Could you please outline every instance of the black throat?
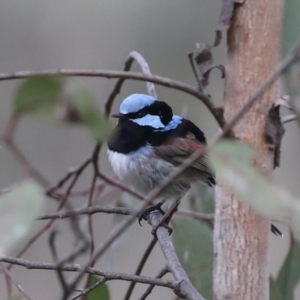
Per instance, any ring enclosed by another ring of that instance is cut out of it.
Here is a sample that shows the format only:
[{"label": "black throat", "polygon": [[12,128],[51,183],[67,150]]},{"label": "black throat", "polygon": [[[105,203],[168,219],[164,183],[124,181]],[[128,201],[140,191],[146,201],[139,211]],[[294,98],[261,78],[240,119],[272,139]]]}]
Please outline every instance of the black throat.
[{"label": "black throat", "polygon": [[118,123],[114,131],[112,136],[108,142],[108,149],[120,153],[127,154],[133,151],[135,151],[147,144],[147,138],[152,128],[148,126],[141,126],[128,119],[120,118]]}]

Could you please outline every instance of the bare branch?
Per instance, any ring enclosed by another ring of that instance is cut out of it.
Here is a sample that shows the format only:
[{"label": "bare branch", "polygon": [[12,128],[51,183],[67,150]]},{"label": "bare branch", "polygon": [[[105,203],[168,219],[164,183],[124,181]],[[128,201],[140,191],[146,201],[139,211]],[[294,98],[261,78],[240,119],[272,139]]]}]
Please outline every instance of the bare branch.
[{"label": "bare branch", "polygon": [[[132,51],[127,59],[127,60],[131,59],[136,61],[139,65],[143,73],[147,75],[152,75],[148,64],[145,59],[141,54],[136,51]],[[147,91],[149,95],[157,99],[157,95],[154,84],[150,82],[147,82]]]},{"label": "bare branch", "polygon": [[[160,286],[167,287],[171,289],[175,289],[178,288],[177,283],[172,280],[165,280],[143,276],[132,275],[123,273],[109,272],[103,271],[99,269],[93,268],[88,268],[83,272],[90,274],[98,275],[107,279],[108,280],[115,280],[134,281],[139,283],[148,284],[152,284]],[[34,262],[23,259],[7,256],[0,256],[0,261],[16,265],[22,266],[28,269],[56,270],[58,268],[55,264],[39,262]],[[60,267],[62,271],[75,272],[82,272],[85,268],[78,264],[66,264]]]},{"label": "bare branch", "polygon": [[[179,289],[177,290],[180,295],[181,296],[189,300],[204,300],[204,299],[193,286],[190,281],[188,277],[180,263],[175,251],[173,244],[170,239],[168,231],[163,227],[159,227],[156,232],[156,235],[159,242],[161,248],[167,261],[168,269],[172,273],[176,280],[176,281],[180,283]],[[154,228],[161,222],[160,213],[156,212],[152,212],[149,216],[149,222]]]},{"label": "bare branch", "polygon": [[74,167],[69,169],[66,175],[62,178],[53,186],[49,188],[48,189],[46,193],[48,195],[50,195],[58,189],[63,187],[63,186],[73,175],[77,176],[75,175],[79,172],[80,174],[91,162],[92,161],[90,157],[84,161],[80,166]]},{"label": "bare branch", "polygon": [[10,280],[16,287],[25,298],[29,300],[33,300],[33,298],[27,294],[23,288],[14,278],[9,271],[3,264],[4,263],[0,263],[0,267],[5,275],[7,276]]},{"label": "bare branch", "polygon": [[187,93],[193,96],[202,101],[215,118],[221,128],[225,124],[220,124],[220,114],[222,114],[222,108],[215,107],[210,98],[206,95],[202,93],[192,86],[179,81],[164,77],[155,75],[147,75],[142,73],[136,72],[115,71],[109,70],[96,70],[74,69],[60,69],[58,70],[49,70],[37,72],[25,71],[16,72],[8,73],[0,73],[0,81],[8,80],[12,80],[32,77],[46,75],[74,76],[93,77],[118,78],[145,81],[151,82],[174,89]]}]

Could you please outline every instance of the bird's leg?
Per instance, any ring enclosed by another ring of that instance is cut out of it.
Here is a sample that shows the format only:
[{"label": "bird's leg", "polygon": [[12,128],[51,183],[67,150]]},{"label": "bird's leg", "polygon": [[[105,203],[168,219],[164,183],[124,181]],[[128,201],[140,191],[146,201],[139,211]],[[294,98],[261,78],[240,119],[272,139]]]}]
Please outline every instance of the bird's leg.
[{"label": "bird's leg", "polygon": [[169,236],[172,232],[174,230],[167,225],[171,219],[173,214],[177,211],[180,202],[180,198],[179,200],[177,200],[169,207],[167,211],[163,216],[159,223],[153,227],[152,231],[151,232],[154,237],[156,237],[156,233],[157,229],[161,226],[167,229],[169,233]]},{"label": "bird's leg", "polygon": [[154,205],[147,208],[142,212],[138,219],[139,224],[141,225],[141,221],[144,219],[145,220],[147,220],[149,213],[153,212],[153,211],[157,210],[163,215],[165,215],[165,211],[162,208],[162,206],[165,202],[165,200],[163,200]]}]

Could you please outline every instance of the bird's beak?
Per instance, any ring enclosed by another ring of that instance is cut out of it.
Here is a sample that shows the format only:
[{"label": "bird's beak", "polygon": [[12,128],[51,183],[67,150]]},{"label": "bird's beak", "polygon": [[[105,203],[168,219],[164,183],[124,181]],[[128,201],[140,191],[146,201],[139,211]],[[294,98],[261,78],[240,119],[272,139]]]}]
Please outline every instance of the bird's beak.
[{"label": "bird's beak", "polygon": [[116,114],[112,114],[111,117],[116,118],[120,118],[124,117],[124,115],[120,113]]}]

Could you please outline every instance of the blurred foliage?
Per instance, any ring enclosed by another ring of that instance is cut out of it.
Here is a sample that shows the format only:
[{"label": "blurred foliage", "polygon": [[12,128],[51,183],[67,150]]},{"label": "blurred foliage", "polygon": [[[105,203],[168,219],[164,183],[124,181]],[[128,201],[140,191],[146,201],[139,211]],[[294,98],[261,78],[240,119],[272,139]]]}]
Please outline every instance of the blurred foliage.
[{"label": "blurred foliage", "polygon": [[59,95],[61,92],[63,85],[63,80],[61,77],[53,76],[39,76],[26,79],[22,82],[16,91],[14,99],[13,108],[13,113],[18,115],[28,113],[33,114],[39,116],[43,118],[53,118],[55,109],[59,99]]},{"label": "blurred foliage", "polygon": [[222,181],[242,199],[265,216],[276,219],[283,219],[290,223],[293,228],[300,228],[300,222],[298,204],[298,199],[294,198],[283,188],[274,185],[259,171],[253,165],[255,154],[254,150],[248,146],[238,142],[225,141],[217,143],[210,152],[211,159],[220,180]]},{"label": "blurred foliage", "polygon": [[176,219],[175,225],[175,229],[172,235],[175,249],[181,263],[189,278],[197,290],[207,299],[212,299],[212,285],[213,263],[213,248],[212,231],[205,223],[190,219]]},{"label": "blurred foliage", "polygon": [[276,285],[277,285],[282,296],[282,299],[294,299],[294,291],[299,281],[300,277],[300,245],[298,241],[293,241],[293,243],[284,262],[276,281]]},{"label": "blurred foliage", "polygon": [[[102,284],[87,294],[87,300],[109,300],[110,298],[108,286],[104,283],[102,283]],[[88,285],[88,287],[92,286],[101,280],[101,278],[97,276],[93,275],[91,275]]]},{"label": "blurred foliage", "polygon": [[[277,218],[289,216],[289,221],[294,229],[299,229],[299,218],[298,200],[293,198],[282,188],[272,185],[253,165],[255,153],[250,147],[241,144],[237,142],[224,141],[226,142],[221,142],[214,146],[210,154],[215,168],[219,177],[224,183],[244,200],[261,213],[269,217]],[[300,245],[298,241],[294,241],[283,264],[277,279],[271,281],[270,291],[272,300],[289,299],[293,299],[294,290],[300,279]]]},{"label": "blurred foliage", "polygon": [[13,105],[13,114],[18,116],[26,114],[34,115],[47,120],[62,121],[68,123],[76,123],[85,125],[90,131],[96,140],[101,141],[107,139],[112,131],[112,126],[106,118],[98,111],[95,98],[90,92],[83,88],[75,86],[75,88],[68,90],[65,86],[65,81],[62,77],[54,76],[38,76],[26,79],[21,83],[16,92]]},{"label": "blurred foliage", "polygon": [[284,300],[284,297],[283,299],[281,293],[277,284],[273,278],[270,278],[270,300]]},{"label": "blurred foliage", "polygon": [[40,211],[44,201],[44,197],[41,189],[33,180],[27,180],[19,183],[12,187],[10,191],[0,196],[0,250],[2,254],[6,252],[17,242],[26,235],[30,228],[32,222]]},{"label": "blurred foliage", "polygon": [[100,141],[107,139],[111,132],[113,128],[111,124],[105,119],[104,115],[99,114],[98,110],[97,110],[95,98],[93,96],[90,92],[84,89],[77,89],[72,92],[71,96],[71,100],[74,105],[75,109],[77,112],[79,120],[89,128],[95,139]]}]

